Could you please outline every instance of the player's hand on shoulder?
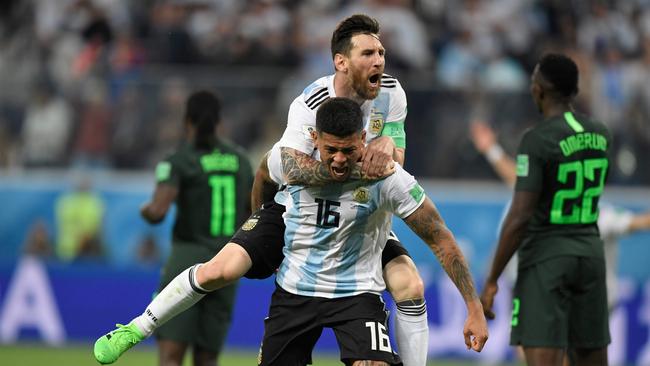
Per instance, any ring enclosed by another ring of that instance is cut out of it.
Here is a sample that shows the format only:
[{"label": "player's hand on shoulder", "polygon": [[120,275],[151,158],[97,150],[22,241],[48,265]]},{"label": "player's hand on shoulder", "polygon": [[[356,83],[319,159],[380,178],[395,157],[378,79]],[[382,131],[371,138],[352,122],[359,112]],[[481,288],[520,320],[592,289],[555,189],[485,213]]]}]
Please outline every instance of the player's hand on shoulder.
[{"label": "player's hand on shoulder", "polygon": [[377,179],[386,177],[386,167],[389,162],[393,160],[393,155],[395,148],[395,144],[391,137],[382,136],[372,140],[366,147],[362,159],[362,175],[372,179]]},{"label": "player's hand on shoulder", "polygon": [[390,176],[395,173],[396,169],[396,164],[391,158],[385,165],[383,171],[379,175],[375,176],[370,176],[364,173],[362,166],[364,162],[358,162],[357,165],[358,171],[361,175],[359,179],[370,181],[382,180]]}]

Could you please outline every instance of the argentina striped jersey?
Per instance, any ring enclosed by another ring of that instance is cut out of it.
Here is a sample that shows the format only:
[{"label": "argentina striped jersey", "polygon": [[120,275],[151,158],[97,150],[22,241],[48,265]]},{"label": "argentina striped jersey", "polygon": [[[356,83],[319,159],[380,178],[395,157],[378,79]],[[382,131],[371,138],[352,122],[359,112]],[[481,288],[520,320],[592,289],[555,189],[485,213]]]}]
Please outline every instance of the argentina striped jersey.
[{"label": "argentina striped jersey", "polygon": [[[316,126],[315,120],[317,111],[321,104],[330,98],[336,97],[334,86],[334,74],[320,78],[312,83],[291,103],[288,115],[287,126],[280,141],[274,145],[268,160],[268,166],[271,177],[279,186],[283,184],[280,154],[280,147],[289,147],[318,158],[318,155],[310,133]],[[382,74],[380,94],[374,99],[365,101],[361,106],[366,134],[366,143],[379,136],[388,136],[393,139],[397,147],[405,148],[406,140],[404,130],[404,123],[407,113],[407,106],[406,95],[398,80],[387,74]]]},{"label": "argentina striped jersey", "polygon": [[286,212],[283,217],[286,225],[285,234],[284,258],[275,280],[284,290],[297,295],[333,298],[357,295],[361,293],[381,293],[385,288],[382,275],[381,254],[387,240],[393,214],[405,219],[424,202],[424,193],[414,177],[397,165],[396,172],[386,179],[368,184],[358,181],[334,184],[322,187],[287,186]]}]

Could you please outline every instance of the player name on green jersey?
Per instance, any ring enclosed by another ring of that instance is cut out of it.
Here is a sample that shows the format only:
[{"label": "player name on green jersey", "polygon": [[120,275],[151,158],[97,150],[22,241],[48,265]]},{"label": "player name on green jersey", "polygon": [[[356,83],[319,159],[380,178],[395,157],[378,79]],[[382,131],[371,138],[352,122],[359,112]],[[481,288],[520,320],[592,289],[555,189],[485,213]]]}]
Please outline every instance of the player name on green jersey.
[{"label": "player name on green jersey", "polygon": [[238,171],[239,167],[239,156],[232,154],[222,154],[219,150],[215,150],[210,154],[201,156],[200,163],[204,172],[219,171],[223,171],[234,172]]},{"label": "player name on green jersey", "polygon": [[585,132],[572,135],[560,141],[559,145],[562,151],[563,155],[567,157],[576,152],[588,149],[606,151],[607,149],[607,138],[599,133],[589,132]]}]

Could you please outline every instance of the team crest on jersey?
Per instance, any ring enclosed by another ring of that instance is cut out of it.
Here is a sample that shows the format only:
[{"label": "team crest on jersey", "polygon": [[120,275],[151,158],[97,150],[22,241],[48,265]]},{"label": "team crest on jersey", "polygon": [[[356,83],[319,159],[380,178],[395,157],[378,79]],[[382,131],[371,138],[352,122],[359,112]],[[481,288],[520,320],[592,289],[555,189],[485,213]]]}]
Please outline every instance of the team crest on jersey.
[{"label": "team crest on jersey", "polygon": [[245,231],[249,231],[253,229],[257,224],[258,223],[258,219],[254,218],[250,219],[249,219],[242,225],[241,229]]},{"label": "team crest on jersey", "polygon": [[382,131],[384,123],[384,119],[382,114],[378,113],[373,109],[371,113],[370,120],[370,132],[374,134],[378,134]]},{"label": "team crest on jersey", "polygon": [[366,203],[371,200],[370,199],[370,192],[367,188],[363,187],[359,187],[352,193],[352,198],[357,202],[362,203]]},{"label": "team crest on jersey", "polygon": [[308,125],[303,125],[302,128],[305,139],[310,140],[312,140],[311,132],[315,130],[316,129],[312,126]]}]

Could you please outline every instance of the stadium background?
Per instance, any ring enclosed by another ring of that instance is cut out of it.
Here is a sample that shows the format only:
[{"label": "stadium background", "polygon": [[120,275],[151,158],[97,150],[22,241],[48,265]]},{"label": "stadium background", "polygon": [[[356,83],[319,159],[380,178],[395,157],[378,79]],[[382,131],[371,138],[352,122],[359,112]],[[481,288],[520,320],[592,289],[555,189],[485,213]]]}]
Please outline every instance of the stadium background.
[{"label": "stadium background", "polygon": [[[529,74],[541,52],[552,50],[566,52],[577,61],[582,73],[577,108],[606,122],[614,134],[613,165],[604,199],[635,211],[650,210],[650,166],[646,161],[650,148],[650,5],[647,1],[387,0],[359,1],[201,0],[146,1],[14,0],[0,4],[0,305],[0,360],[9,356],[10,344],[64,347],[71,344],[89,347],[94,339],[118,321],[128,321],[144,307],[156,286],[160,265],[169,250],[170,216],[161,226],[149,227],[138,216],[138,207],[149,197],[153,184],[153,166],[180,139],[182,108],[187,93],[199,88],[216,89],[224,100],[224,119],[220,133],[247,148],[254,164],[282,133],[289,103],[311,80],[332,72],[329,39],[337,20],[360,11],[377,17],[382,25],[382,40],[387,50],[386,72],[399,78],[408,96],[406,168],[422,182],[461,243],[479,283],[487,270],[503,208],[510,196],[467,137],[471,120],[487,120],[499,133],[499,139],[506,151],[513,154],[522,132],[539,118],[527,92]],[[430,359],[476,357],[482,362],[509,362],[513,356],[506,344],[510,306],[507,290],[499,296],[498,321],[491,323],[491,339],[480,357],[464,351],[461,337],[463,306],[433,258],[401,223],[396,222],[397,232],[413,254],[427,285],[431,335]],[[619,301],[612,316],[611,364],[650,364],[650,268],[650,234],[637,234],[621,241],[619,264]],[[62,228],[57,225],[60,199],[87,189],[101,205],[87,213],[98,221],[97,236],[84,250],[69,257],[56,254]],[[256,351],[273,281],[243,281],[227,349]],[[317,350],[335,352],[332,336],[326,335]]]}]

